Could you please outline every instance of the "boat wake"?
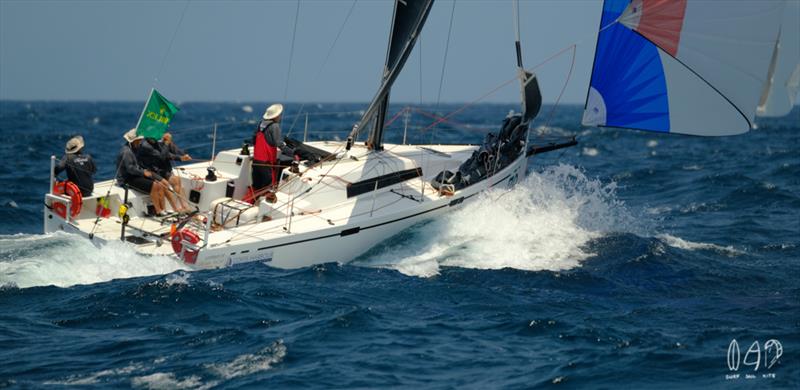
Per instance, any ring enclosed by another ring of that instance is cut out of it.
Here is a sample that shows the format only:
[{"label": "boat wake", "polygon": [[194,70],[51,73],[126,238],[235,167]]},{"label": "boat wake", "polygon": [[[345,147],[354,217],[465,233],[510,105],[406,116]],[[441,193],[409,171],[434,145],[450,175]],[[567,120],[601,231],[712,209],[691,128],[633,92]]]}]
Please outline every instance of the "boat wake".
[{"label": "boat wake", "polygon": [[547,270],[556,271],[574,268],[582,261],[594,255],[587,245],[591,240],[610,232],[639,232],[644,229],[642,225],[615,196],[616,184],[588,178],[579,168],[562,164],[547,168],[541,172],[533,172],[511,190],[494,190],[482,194],[479,199],[468,206],[437,220],[411,228],[385,244],[373,249],[358,260],[357,264],[395,269],[407,275],[427,277],[437,275],[441,266],[487,269],[513,268],[532,271]]},{"label": "boat wake", "polygon": [[15,286],[21,288],[54,285],[60,287],[67,287],[80,284],[89,284],[108,281],[115,279],[165,274],[181,269],[186,269],[183,265],[167,257],[146,257],[138,254],[121,242],[112,242],[98,248],[85,238],[63,233],[32,235],[21,234],[0,236],[0,286]]}]

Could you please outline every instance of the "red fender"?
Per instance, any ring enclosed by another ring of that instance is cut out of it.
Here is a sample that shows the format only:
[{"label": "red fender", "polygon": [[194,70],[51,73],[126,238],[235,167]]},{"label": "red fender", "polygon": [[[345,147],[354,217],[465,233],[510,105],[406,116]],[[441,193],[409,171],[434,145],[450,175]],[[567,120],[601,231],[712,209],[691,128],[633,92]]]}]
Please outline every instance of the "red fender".
[{"label": "red fender", "polygon": [[[75,183],[68,181],[59,182],[54,186],[53,193],[56,195],[65,195],[69,197],[71,201],[70,216],[74,217],[80,213],[82,206],[82,195],[79,188]],[[62,218],[66,219],[66,204],[61,202],[54,201],[52,207],[54,212]]]},{"label": "red fender", "polygon": [[196,245],[200,240],[199,236],[193,231],[186,229],[182,229],[175,232],[171,235],[171,244],[174,251],[186,264],[195,264],[199,250],[200,249],[188,249],[184,250],[184,242],[190,243]]}]

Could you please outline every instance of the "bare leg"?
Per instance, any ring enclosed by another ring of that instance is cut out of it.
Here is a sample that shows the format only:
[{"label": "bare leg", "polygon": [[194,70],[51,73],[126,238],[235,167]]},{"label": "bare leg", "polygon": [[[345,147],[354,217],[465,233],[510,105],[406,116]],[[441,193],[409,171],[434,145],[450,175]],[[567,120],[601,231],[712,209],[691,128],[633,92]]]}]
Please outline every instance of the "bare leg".
[{"label": "bare leg", "polygon": [[173,195],[170,190],[166,181],[165,180],[156,183],[161,189],[162,193],[162,203],[165,209],[167,204],[163,203],[163,198],[165,198],[169,203],[174,211],[178,211],[178,207],[176,205]]},{"label": "bare leg", "polygon": [[188,211],[190,207],[187,202],[183,194],[182,190],[181,181],[178,176],[173,175],[168,180],[171,185],[176,193],[175,197],[176,196],[181,206],[181,211]]},{"label": "bare leg", "polygon": [[164,211],[163,210],[160,187],[157,182],[154,182],[150,192],[150,196],[156,213],[158,214]]},{"label": "bare leg", "polygon": [[164,189],[164,195],[166,199],[169,203],[174,212],[179,210],[179,209],[178,205],[177,205],[173,194],[168,189]]}]

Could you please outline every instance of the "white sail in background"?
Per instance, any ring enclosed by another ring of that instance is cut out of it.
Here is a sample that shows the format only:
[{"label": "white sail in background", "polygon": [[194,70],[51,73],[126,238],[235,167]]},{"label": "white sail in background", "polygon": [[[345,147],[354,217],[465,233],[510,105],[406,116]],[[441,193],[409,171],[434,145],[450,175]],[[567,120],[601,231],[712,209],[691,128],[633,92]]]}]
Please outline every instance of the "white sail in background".
[{"label": "white sail in background", "polygon": [[746,132],[751,128],[767,78],[785,4],[781,1],[635,0],[606,0],[604,4],[590,86],[583,121],[583,125],[606,126],[706,136],[732,135]]},{"label": "white sail in background", "polygon": [[793,108],[800,86],[800,1],[794,0],[787,2],[780,30],[780,34],[774,48],[769,77],[765,86],[757,111],[757,116],[770,117],[778,117],[787,115]]}]

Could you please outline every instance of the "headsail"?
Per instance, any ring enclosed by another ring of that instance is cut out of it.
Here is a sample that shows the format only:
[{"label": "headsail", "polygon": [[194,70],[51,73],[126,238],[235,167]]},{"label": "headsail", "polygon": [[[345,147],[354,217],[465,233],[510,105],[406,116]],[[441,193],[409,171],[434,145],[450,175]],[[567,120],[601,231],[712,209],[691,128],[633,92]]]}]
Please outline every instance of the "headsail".
[{"label": "headsail", "polygon": [[775,43],[770,72],[761,97],[757,111],[757,116],[774,117],[787,115],[792,109],[800,86],[800,1],[787,1],[778,39]]},{"label": "headsail", "polygon": [[733,135],[746,132],[750,129],[767,76],[784,4],[780,1],[626,0],[605,0],[591,78],[583,119],[583,125],[607,126],[707,136]]},{"label": "headsail", "polygon": [[373,120],[373,127],[369,137],[368,143],[375,150],[382,150],[383,127],[388,105],[389,91],[409,56],[433,4],[433,0],[395,0],[394,15],[381,87],[358,124],[358,129],[362,129]]}]

